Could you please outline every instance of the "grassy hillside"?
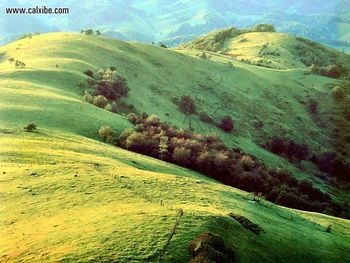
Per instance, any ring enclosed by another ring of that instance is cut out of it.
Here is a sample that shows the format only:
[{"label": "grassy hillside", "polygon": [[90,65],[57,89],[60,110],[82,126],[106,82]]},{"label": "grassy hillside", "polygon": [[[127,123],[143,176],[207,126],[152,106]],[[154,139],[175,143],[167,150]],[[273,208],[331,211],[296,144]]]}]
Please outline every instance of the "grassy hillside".
[{"label": "grassy hillside", "polygon": [[[229,145],[239,147],[270,165],[289,169],[298,177],[311,179],[323,190],[336,194],[336,190],[311,174],[316,170],[310,163],[303,163],[298,167],[258,146],[273,135],[280,134],[308,144],[314,152],[334,149],[339,143],[346,147],[345,141],[350,125],[344,118],[348,100],[336,101],[331,97],[331,85],[342,85],[348,94],[349,88],[345,82],[309,73],[305,68],[272,69],[244,63],[223,54],[208,52],[212,58],[205,60],[197,58],[198,50],[169,50],[139,43],[127,43],[116,40],[62,33],[54,33],[23,39],[0,48],[0,88],[1,200],[1,240],[0,257],[2,261],[75,261],[81,258],[100,261],[118,260],[122,262],[158,261],[179,214],[178,209],[184,210],[178,228],[164,254],[164,262],[186,262],[191,257],[187,249],[188,241],[207,230],[220,234],[235,251],[240,262],[253,262],[258,260],[266,262],[340,262],[348,259],[350,229],[349,221],[318,214],[302,212],[284,208],[268,203],[252,203],[245,192],[216,183],[194,172],[97,142],[97,130],[102,125],[110,125],[118,133],[131,126],[124,115],[112,113],[84,102],[77,85],[88,77],[82,73],[87,69],[95,70],[105,66],[115,66],[120,74],[127,79],[130,90],[125,102],[133,104],[137,110],[159,115],[162,119],[180,127],[188,127],[188,122],[172,101],[183,95],[193,96],[199,112],[204,110],[217,121],[225,115],[231,115],[235,122],[236,132],[232,134],[225,133],[214,126],[203,124],[196,115],[191,122],[195,130],[203,133],[216,132]],[[227,215],[231,212],[244,215],[266,231],[259,237],[245,229]],[[308,112],[306,104],[311,98],[319,101],[319,113],[315,117]],[[34,121],[39,127],[39,133],[25,133],[22,126]],[[16,68],[9,58],[22,61],[27,65],[22,68]],[[254,123],[260,119],[265,127],[256,130]],[[340,130],[338,138],[334,136],[336,129]],[[331,234],[325,231],[332,224]]]},{"label": "grassy hillside", "polygon": [[[252,202],[247,193],[215,182],[188,170],[110,146],[76,135],[41,128],[38,133],[29,133],[16,129],[2,130],[1,139],[1,212],[0,257],[2,262],[17,262],[90,261],[109,262],[113,260],[120,262],[158,262],[161,254],[164,254],[162,262],[185,262],[192,257],[187,250],[188,242],[204,231],[210,231],[223,237],[227,245],[234,248],[238,262],[350,262],[348,253],[350,241],[350,228],[349,221],[314,213],[302,212],[284,208],[265,202],[261,204]],[[228,213],[236,213],[244,216],[260,226],[264,232],[259,236],[251,232],[229,217]],[[184,210],[177,230],[164,252],[164,247],[178,217],[178,209]],[[333,226],[331,232],[327,234],[326,229],[329,225]]]},{"label": "grassy hillside", "polygon": [[[195,117],[192,126],[199,132],[217,132],[229,145],[238,146],[245,151],[254,155],[271,165],[288,167],[301,176],[306,176],[303,171],[295,170],[289,163],[258,146],[274,135],[289,137],[300,143],[307,143],[313,151],[320,152],[339,147],[347,147],[346,136],[350,132],[349,123],[345,119],[347,100],[336,101],[331,98],[331,85],[343,85],[340,81],[308,73],[305,69],[276,70],[247,64],[231,59],[227,56],[213,54],[209,61],[190,57],[194,50],[179,50],[185,54],[138,43],[127,43],[109,39],[61,33],[54,34],[40,35],[14,42],[1,48],[2,57],[0,81],[3,87],[1,94],[2,101],[1,114],[4,123],[23,124],[33,121],[40,126],[72,131],[83,135],[94,136],[97,128],[103,124],[114,124],[119,132],[129,125],[122,116],[112,114],[82,102],[82,98],[77,90],[77,84],[87,78],[81,73],[87,69],[95,69],[110,65],[116,66],[121,75],[127,79],[130,90],[126,102],[134,105],[136,110],[158,114],[163,121],[168,121],[179,127],[188,127],[188,123],[171,100],[188,94],[194,98],[199,112],[206,112],[218,122],[224,115],[231,115],[235,122],[236,131],[234,135],[225,133],[213,126],[208,126]],[[315,117],[307,111],[308,100],[316,100],[319,104],[319,112]],[[7,60],[12,57],[26,63],[26,67],[17,69]],[[264,124],[262,129],[255,129],[255,123],[260,121]],[[40,94],[40,98],[29,94],[34,94]],[[349,93],[349,86],[343,88]],[[336,129],[339,135],[334,137]]]}]

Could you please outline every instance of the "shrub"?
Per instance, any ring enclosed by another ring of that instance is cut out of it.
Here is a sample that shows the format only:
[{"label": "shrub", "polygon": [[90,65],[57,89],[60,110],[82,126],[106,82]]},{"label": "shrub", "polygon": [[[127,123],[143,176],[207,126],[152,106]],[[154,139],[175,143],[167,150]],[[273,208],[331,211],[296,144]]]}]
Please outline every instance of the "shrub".
[{"label": "shrub", "polygon": [[167,48],[167,47],[164,43],[160,43],[159,47],[160,46],[162,48]]},{"label": "shrub", "polygon": [[93,98],[93,104],[98,107],[103,108],[105,108],[108,103],[108,99],[102,95],[99,95]]},{"label": "shrub", "polygon": [[94,97],[88,92],[86,90],[83,97],[85,101],[92,104],[94,100]]},{"label": "shrub", "polygon": [[196,112],[196,107],[194,101],[191,97],[187,96],[183,96],[180,100],[178,104],[178,106],[181,112],[185,113],[187,115],[195,114]]},{"label": "shrub", "polygon": [[160,118],[156,115],[153,114],[148,117],[147,118],[145,122],[146,125],[152,125],[150,126],[158,125],[160,122]]},{"label": "shrub", "polygon": [[232,131],[234,128],[234,124],[232,118],[229,116],[225,116],[221,121],[219,126],[223,131],[228,132],[232,132]]},{"label": "shrub", "polygon": [[306,160],[309,155],[309,149],[307,145],[303,144],[298,144],[291,140],[288,145],[287,148],[287,153],[286,151],[287,156],[296,158],[299,160]]},{"label": "shrub", "polygon": [[99,70],[98,70],[95,77],[97,88],[97,92],[98,90],[99,94],[104,96],[108,99],[111,100],[115,100],[120,98],[121,97],[125,97],[127,94],[129,89],[128,88],[126,79],[119,75],[117,71],[116,70],[112,70],[109,68],[103,68]]},{"label": "shrub", "polygon": [[140,121],[136,114],[134,113],[129,113],[127,117],[130,122],[135,125],[140,123]]},{"label": "shrub", "polygon": [[176,147],[172,155],[172,159],[177,163],[182,165],[186,165],[190,162],[191,152],[190,150],[184,147]]},{"label": "shrub", "polygon": [[275,32],[275,28],[274,25],[270,24],[257,24],[259,25],[255,25],[251,30],[253,32]]},{"label": "shrub", "polygon": [[277,154],[281,154],[286,152],[287,147],[285,143],[285,140],[281,138],[277,137],[273,137],[270,143],[270,145],[269,147],[272,152]]},{"label": "shrub", "polygon": [[208,123],[213,123],[213,119],[206,113],[205,112],[201,112],[199,118],[200,116],[200,120],[203,122]]},{"label": "shrub", "polygon": [[84,74],[90,77],[93,77],[93,71],[89,69],[87,70],[86,71],[85,69]]},{"label": "shrub", "polygon": [[32,123],[28,123],[24,128],[27,132],[33,132],[37,130],[37,125],[35,123],[31,122]]},{"label": "shrub", "polygon": [[345,93],[343,88],[338,86],[334,86],[331,91],[332,97],[336,100],[340,100],[344,98],[345,97]]},{"label": "shrub", "polygon": [[188,247],[189,251],[194,255],[193,259],[189,261],[189,263],[212,262],[229,263],[233,263],[235,255],[234,256],[234,251],[226,246],[224,240],[220,236],[213,234],[209,232],[206,232],[201,234],[196,238],[190,241]]},{"label": "shrub", "polygon": [[104,108],[105,110],[110,111],[112,112],[113,108],[112,104],[111,103],[107,103],[107,104]]},{"label": "shrub", "polygon": [[231,213],[230,212],[229,216],[237,221],[245,228],[249,230],[255,234],[258,235],[260,235],[261,232],[263,232],[262,228],[258,225],[254,223],[247,218],[243,216]]},{"label": "shrub", "polygon": [[314,100],[310,100],[308,103],[308,111],[313,114],[316,114],[318,109],[318,102]]},{"label": "shrub", "polygon": [[98,132],[100,136],[103,140],[105,142],[111,142],[113,137],[113,131],[111,127],[109,126],[102,126],[99,130]]}]

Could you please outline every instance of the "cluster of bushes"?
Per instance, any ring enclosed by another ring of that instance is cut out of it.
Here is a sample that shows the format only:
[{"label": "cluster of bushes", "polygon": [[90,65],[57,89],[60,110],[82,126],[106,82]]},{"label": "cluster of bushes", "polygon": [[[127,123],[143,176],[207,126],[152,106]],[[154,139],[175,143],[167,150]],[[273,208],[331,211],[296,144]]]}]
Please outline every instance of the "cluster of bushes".
[{"label": "cluster of bushes", "polygon": [[[313,187],[311,183],[307,181],[298,181],[288,172],[281,169],[270,169],[253,157],[244,153],[239,149],[230,149],[214,134],[207,135],[199,134],[194,134],[186,130],[176,128],[160,122],[159,118],[155,115],[148,116],[145,112],[140,115],[133,114],[129,114],[128,119],[135,125],[135,129],[126,129],[119,137],[117,144],[121,147],[143,154],[157,158],[198,171],[228,185],[233,186],[251,192],[262,193],[267,200],[283,205],[294,208],[322,212],[328,207],[332,207],[332,202],[330,196]],[[306,156],[304,148],[298,149],[299,145],[290,142],[287,149],[297,158],[302,159]],[[328,209],[328,214],[333,212]]]},{"label": "cluster of bushes", "polygon": [[251,32],[276,32],[274,25],[270,24],[257,24],[259,25],[255,25],[251,30]]},{"label": "cluster of bushes", "polygon": [[25,63],[19,60],[16,60],[12,57],[7,60],[11,63],[14,63],[15,67],[18,68],[25,67],[26,65]]},{"label": "cluster of bushes", "polygon": [[85,30],[81,30],[80,33],[86,35],[94,35],[98,36],[101,35],[101,31],[99,30],[94,31],[93,29],[87,29]]},{"label": "cluster of bushes", "polygon": [[308,158],[310,153],[309,148],[306,144],[299,144],[291,140],[285,138],[279,137],[273,137],[269,143],[268,142],[267,146],[273,153],[284,156],[290,159],[291,160],[299,160],[297,161],[305,160]]},{"label": "cluster of bushes", "polygon": [[345,78],[349,75],[349,73],[348,69],[341,64],[334,63],[327,66],[321,67],[316,66],[315,64],[311,64],[309,68],[313,72],[327,77],[334,78],[338,79]]},{"label": "cluster of bushes", "polygon": [[109,67],[100,69],[94,73],[92,70],[87,70],[83,73],[89,77],[86,81],[86,83],[80,83],[79,86],[84,92],[84,99],[88,102],[93,104],[98,107],[103,108],[110,111],[115,111],[116,106],[116,101],[122,97],[126,97],[129,90],[126,79],[121,76],[117,71],[115,67]]},{"label": "cluster of bushes", "polygon": [[316,156],[317,155],[312,156],[311,161],[315,163],[320,171],[321,171],[327,174],[332,177],[342,181],[350,182],[350,164],[346,162],[343,158],[339,157],[335,152],[326,152]]},{"label": "cluster of bushes", "polygon": [[28,33],[21,36],[18,40],[28,38],[32,39],[31,38],[36,35],[40,35],[40,32],[36,32],[34,33]]}]

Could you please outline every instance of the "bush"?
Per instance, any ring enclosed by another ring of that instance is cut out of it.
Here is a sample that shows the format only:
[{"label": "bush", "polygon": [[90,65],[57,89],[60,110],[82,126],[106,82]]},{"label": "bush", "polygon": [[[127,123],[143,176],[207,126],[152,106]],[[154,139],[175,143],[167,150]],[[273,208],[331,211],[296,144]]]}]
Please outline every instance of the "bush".
[{"label": "bush", "polygon": [[172,157],[173,160],[177,163],[183,165],[188,165],[190,161],[191,153],[192,152],[188,149],[184,147],[176,147],[173,152]]},{"label": "bush", "polygon": [[85,101],[92,104],[94,100],[94,97],[88,92],[86,90],[83,97]]},{"label": "bush", "polygon": [[135,125],[140,123],[140,121],[136,114],[134,113],[129,113],[127,117],[130,122]]},{"label": "bush", "polygon": [[260,235],[261,232],[263,232],[262,228],[256,224],[251,221],[247,218],[243,216],[231,213],[230,212],[229,216],[237,221],[245,228],[249,230],[255,234],[258,235]]},{"label": "bush", "polygon": [[93,71],[89,69],[87,70],[86,71],[85,69],[84,74],[92,78],[93,76]]},{"label": "bush", "polygon": [[111,127],[109,126],[102,126],[99,130],[98,132],[100,136],[103,140],[105,142],[111,142],[113,137],[113,131]]},{"label": "bush", "polygon": [[108,103],[108,99],[102,95],[99,95],[93,98],[93,104],[96,106],[104,109]]},{"label": "bush", "polygon": [[147,118],[145,122],[146,125],[152,125],[150,126],[158,125],[160,122],[160,118],[156,115],[153,114],[148,117]]},{"label": "bush", "polygon": [[234,256],[234,251],[227,247],[226,246],[224,240],[219,236],[213,234],[209,232],[205,232],[200,235],[196,238],[190,241],[188,247],[189,251],[194,255],[193,259],[189,261],[190,263],[211,262],[229,263],[233,263],[235,255]]},{"label": "bush", "polygon": [[199,116],[201,121],[207,123],[211,123],[209,124],[213,123],[213,120],[207,113],[203,112],[199,114],[201,115]]},{"label": "bush", "polygon": [[37,130],[37,125],[35,123],[31,122],[32,123],[28,123],[24,128],[27,132],[33,132]]},{"label": "bush", "polygon": [[194,101],[191,97],[187,96],[183,96],[180,100],[178,104],[178,106],[181,112],[185,113],[187,115],[195,114],[196,112],[196,107]]},{"label": "bush", "polygon": [[234,124],[232,118],[229,116],[225,116],[221,121],[219,126],[223,131],[228,132],[232,132],[234,128]]},{"label": "bush", "polygon": [[257,24],[259,25],[255,25],[251,30],[253,32],[274,32],[276,31],[274,25],[270,24]]},{"label": "bush", "polygon": [[127,84],[126,79],[119,75],[117,71],[116,70],[112,70],[109,68],[103,68],[99,70],[98,70],[95,78],[98,92],[105,97],[110,100],[114,100],[127,96],[128,90],[129,90]]},{"label": "bush", "polygon": [[344,98],[345,97],[345,93],[343,88],[338,86],[336,86],[332,88],[331,93],[332,97],[336,100],[340,100]]},{"label": "bush", "polygon": [[308,111],[313,114],[316,114],[318,109],[318,102],[314,100],[310,100],[308,103]]}]

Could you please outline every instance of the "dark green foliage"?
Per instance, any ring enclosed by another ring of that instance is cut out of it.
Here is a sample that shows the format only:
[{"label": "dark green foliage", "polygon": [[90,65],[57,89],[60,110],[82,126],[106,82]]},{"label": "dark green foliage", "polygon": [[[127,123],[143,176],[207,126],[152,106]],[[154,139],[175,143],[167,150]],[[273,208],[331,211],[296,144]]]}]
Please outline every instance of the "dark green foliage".
[{"label": "dark green foliage", "polygon": [[257,24],[259,25],[255,25],[251,30],[253,32],[276,32],[274,25],[270,24]]},{"label": "dark green foliage", "polygon": [[196,107],[194,101],[191,97],[187,96],[183,96],[178,103],[178,106],[181,112],[185,113],[187,115],[191,115],[196,113]]},{"label": "dark green foliage", "polygon": [[113,131],[111,127],[109,126],[102,126],[99,130],[98,132],[100,136],[103,140],[105,142],[111,142],[113,138]]},{"label": "dark green foliage", "polygon": [[232,119],[231,116],[225,116],[221,121],[219,125],[219,126],[223,131],[228,132],[232,132],[234,128],[234,124]]},{"label": "dark green foliage", "polygon": [[348,163],[334,152],[326,152],[317,156],[313,156],[312,160],[317,166],[319,170],[329,175],[338,179],[339,180],[350,182],[350,164]]},{"label": "dark green foliage", "polygon": [[27,132],[33,132],[37,130],[37,125],[35,123],[31,122],[32,123],[28,123],[24,128]]},{"label": "dark green foliage", "polygon": [[26,66],[27,65],[23,62],[19,60],[16,60],[15,63],[15,67],[17,68],[21,68]]},{"label": "dark green foliage", "polygon": [[307,159],[309,155],[309,148],[307,145],[303,144],[299,144],[293,141],[294,140],[290,140],[280,137],[273,137],[269,144],[268,143],[268,148],[274,153],[285,156],[291,159],[295,158],[296,159],[300,161],[303,160]]},{"label": "dark green foliage", "polygon": [[89,69],[87,70],[86,71],[85,69],[84,74],[90,77],[93,77],[93,71]]},{"label": "dark green foliage", "polygon": [[231,263],[235,262],[235,256],[234,251],[226,246],[223,238],[217,235],[213,234],[209,232],[205,232],[200,235],[196,238],[190,241],[188,248],[194,257],[194,258],[189,261],[189,263],[219,262],[222,263]]},{"label": "dark green foliage", "polygon": [[[149,116],[144,113],[141,117],[130,115],[130,121],[137,123],[136,130],[127,130],[120,137],[118,141],[118,145],[136,152],[165,160],[198,171],[227,185],[233,186],[254,193],[259,193],[261,199],[263,195],[268,200],[283,205],[295,208],[313,211],[323,212],[327,207],[327,213],[340,214],[343,208],[335,208],[330,196],[313,187],[311,183],[307,181],[298,181],[288,172],[281,169],[270,169],[260,162],[254,157],[244,153],[239,149],[230,149],[214,134],[210,135],[194,134],[188,131],[172,127],[159,121],[159,118],[153,115]],[[290,141],[286,144],[282,139],[283,153],[292,155],[295,158],[305,158],[307,150],[302,146]]]},{"label": "dark green foliage", "polygon": [[110,100],[114,100],[127,96],[128,90],[129,90],[127,84],[126,79],[119,75],[118,72],[109,68],[102,68],[96,72],[96,76],[95,77],[98,94],[101,95],[105,96],[106,98]]},{"label": "dark green foliage", "polygon": [[[86,101],[93,104],[98,107],[103,108],[107,107],[106,109],[113,112],[117,111],[115,102],[122,97],[126,97],[129,89],[127,85],[126,79],[119,75],[115,67],[110,67],[108,68],[100,68],[96,73],[89,69],[83,72],[85,75],[89,76],[85,83],[80,83],[78,86],[80,91],[84,93],[84,97]],[[130,106],[129,112],[134,109],[132,105],[127,105],[123,105],[121,101],[118,106],[121,108],[124,106],[127,108]]]},{"label": "dark green foliage", "polygon": [[167,48],[167,46],[163,43],[161,42],[159,46],[162,48]]},{"label": "dark green foliage", "polygon": [[338,86],[334,86],[331,91],[332,97],[336,100],[340,100],[344,98],[345,96],[345,92],[343,88]]},{"label": "dark green foliage", "polygon": [[310,100],[308,103],[308,111],[313,114],[316,114],[318,109],[318,102],[314,100]]},{"label": "dark green foliage", "polygon": [[201,121],[207,123],[211,123],[209,124],[213,123],[213,119],[206,113],[205,112],[201,112],[199,116]]},{"label": "dark green foliage", "polygon": [[229,216],[237,221],[245,228],[249,230],[255,234],[258,235],[260,235],[261,232],[264,232],[260,226],[250,221],[250,220],[243,216],[232,213],[230,213]]}]

